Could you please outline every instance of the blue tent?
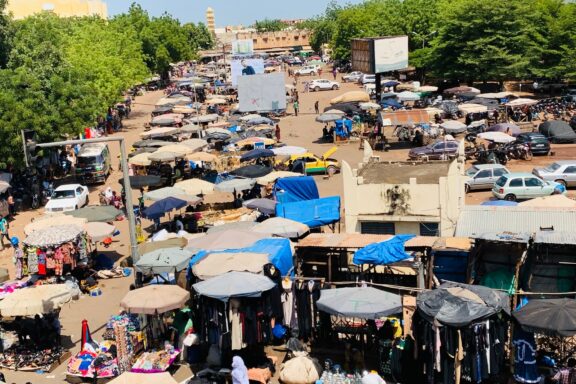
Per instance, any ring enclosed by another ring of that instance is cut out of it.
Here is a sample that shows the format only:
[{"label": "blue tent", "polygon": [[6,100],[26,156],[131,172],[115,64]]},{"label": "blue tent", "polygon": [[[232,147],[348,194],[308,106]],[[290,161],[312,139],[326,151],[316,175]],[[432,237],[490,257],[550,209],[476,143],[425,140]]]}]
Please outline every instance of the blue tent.
[{"label": "blue tent", "polygon": [[304,176],[300,177],[281,178],[277,180],[274,189],[275,200],[282,203],[295,202],[306,200],[319,199],[319,194],[318,189],[314,178],[310,176]]},{"label": "blue tent", "polygon": [[270,262],[279,269],[283,276],[285,276],[291,273],[293,268],[293,257],[291,245],[289,240],[284,238],[266,238],[258,241],[248,247],[237,249],[230,249],[222,251],[201,251],[194,255],[190,261],[188,271],[188,279],[191,279],[191,268],[198,262],[210,253],[255,253],[268,254]]},{"label": "blue tent", "polygon": [[352,120],[346,119],[343,119],[335,121],[335,134],[341,137],[348,137],[352,131]]},{"label": "blue tent", "polygon": [[415,235],[409,234],[397,235],[390,239],[382,242],[371,244],[357,251],[353,258],[353,263],[357,265],[368,264],[385,265],[404,260],[410,257],[405,251],[404,246],[405,242],[415,237]]},{"label": "blue tent", "polygon": [[402,108],[403,106],[402,104],[397,101],[397,99],[393,98],[386,98],[388,99],[383,99],[381,103],[382,106],[385,107]]},{"label": "blue tent", "polygon": [[149,207],[144,210],[143,213],[144,217],[151,219],[157,219],[163,217],[166,213],[171,211],[175,209],[179,209],[185,207],[188,203],[184,200],[179,199],[174,197],[169,197],[164,199],[163,199],[156,202]]},{"label": "blue tent", "polygon": [[293,202],[287,202],[276,205],[276,216],[293,220],[305,224],[311,228],[314,228],[335,223],[340,220],[340,196],[333,196],[324,198]]},{"label": "blue tent", "polygon": [[240,157],[240,161],[243,162],[260,158],[269,157],[274,157],[275,153],[271,150],[267,149],[255,149],[245,153]]}]

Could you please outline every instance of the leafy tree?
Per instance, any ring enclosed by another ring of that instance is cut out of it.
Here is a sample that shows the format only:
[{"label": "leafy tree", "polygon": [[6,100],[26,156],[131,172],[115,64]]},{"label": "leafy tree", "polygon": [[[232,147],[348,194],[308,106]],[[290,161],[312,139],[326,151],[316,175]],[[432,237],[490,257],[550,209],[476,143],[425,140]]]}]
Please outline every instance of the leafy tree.
[{"label": "leafy tree", "polygon": [[286,28],[287,24],[278,19],[263,19],[265,20],[257,21],[254,23],[254,27],[257,31],[258,32],[273,32],[280,31]]},{"label": "leafy tree", "polygon": [[211,32],[208,29],[205,24],[201,23],[196,24],[192,23],[187,23],[182,26],[188,35],[188,42],[192,47],[194,51],[200,50],[211,49],[215,46],[215,42]]},{"label": "leafy tree", "polygon": [[0,68],[5,67],[8,58],[10,47],[10,21],[9,17],[5,14],[5,10],[7,5],[7,0],[0,0]]}]

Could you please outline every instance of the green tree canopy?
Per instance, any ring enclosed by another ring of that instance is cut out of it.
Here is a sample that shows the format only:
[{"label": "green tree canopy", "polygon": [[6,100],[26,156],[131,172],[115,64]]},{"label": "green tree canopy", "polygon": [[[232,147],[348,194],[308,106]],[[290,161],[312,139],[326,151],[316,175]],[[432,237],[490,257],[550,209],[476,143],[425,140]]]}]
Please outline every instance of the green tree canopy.
[{"label": "green tree canopy", "polygon": [[278,19],[263,19],[265,20],[256,21],[253,26],[257,31],[258,32],[273,32],[280,31],[286,28],[287,24]]}]

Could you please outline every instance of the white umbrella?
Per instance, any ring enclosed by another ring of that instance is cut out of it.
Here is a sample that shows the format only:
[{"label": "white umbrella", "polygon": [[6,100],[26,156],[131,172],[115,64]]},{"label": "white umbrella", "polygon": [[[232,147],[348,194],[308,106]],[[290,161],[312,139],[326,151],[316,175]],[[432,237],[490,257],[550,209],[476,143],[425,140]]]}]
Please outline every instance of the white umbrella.
[{"label": "white umbrella", "polygon": [[32,232],[25,238],[23,242],[28,245],[35,247],[44,247],[58,245],[74,240],[85,230],[82,227],[77,225],[63,225],[59,226],[55,226],[38,230]]},{"label": "white umbrella", "polygon": [[512,142],[516,140],[515,138],[502,132],[496,131],[493,131],[489,132],[483,132],[478,134],[478,137],[485,140],[490,141],[492,141],[496,143],[507,143]]},{"label": "white umbrella", "polygon": [[217,114],[210,114],[206,115],[202,115],[196,116],[188,120],[191,122],[194,123],[206,123],[214,121],[217,121],[219,117]]},{"label": "white umbrella", "polygon": [[70,288],[67,284],[46,284],[27,288],[19,289],[15,291],[0,302],[0,314],[4,317],[27,316],[33,316],[37,314],[43,314],[50,313],[60,308],[66,303],[72,300],[72,292]]},{"label": "white umbrella", "polygon": [[193,285],[194,290],[200,295],[226,301],[231,297],[260,297],[262,293],[274,288],[275,284],[272,280],[265,276],[255,274],[246,272],[231,272],[197,283]]},{"label": "white umbrella", "polygon": [[538,100],[523,98],[519,98],[506,103],[506,106],[512,106],[510,107],[529,105],[533,105],[538,103]]},{"label": "white umbrella", "polygon": [[307,152],[307,149],[302,147],[294,146],[282,146],[284,147],[272,148],[272,150],[276,156],[287,156],[303,154]]},{"label": "white umbrella", "polygon": [[170,162],[175,161],[176,158],[182,157],[184,156],[177,153],[171,152],[158,151],[153,153],[149,154],[148,159],[152,161],[161,162]]},{"label": "white umbrella", "polygon": [[174,187],[165,187],[155,190],[144,193],[144,199],[147,200],[158,201],[170,197],[178,195],[183,195],[187,193],[183,189]]},{"label": "white umbrella", "polygon": [[486,112],[488,109],[488,107],[484,105],[472,103],[469,103],[465,104],[461,104],[458,106],[458,110],[466,114],[469,113],[477,113]]},{"label": "white umbrella", "polygon": [[420,95],[416,93],[409,91],[405,91],[398,94],[397,95],[398,100],[403,101],[415,101],[420,100]]},{"label": "white umbrella", "polygon": [[145,138],[160,137],[169,136],[177,133],[179,129],[180,128],[174,127],[158,127],[160,128],[155,128],[151,129],[148,131],[143,132],[139,135],[143,138]]},{"label": "white umbrella", "polygon": [[230,193],[243,191],[252,189],[256,183],[256,180],[252,179],[230,179],[214,185],[214,190],[221,192],[226,192]]},{"label": "white umbrella", "polygon": [[73,225],[78,227],[82,227],[88,222],[86,218],[77,218],[72,216],[61,214],[50,214],[37,218],[28,224],[24,228],[24,233],[29,236],[33,231],[45,230],[56,226],[69,225]]},{"label": "white umbrella", "polygon": [[206,104],[212,105],[223,104],[227,104],[227,101],[225,99],[217,98],[213,98],[215,99],[210,99],[206,101]]},{"label": "white umbrella", "polygon": [[438,89],[438,87],[434,86],[429,86],[425,85],[418,88],[418,92],[436,92]]},{"label": "white umbrella", "polygon": [[269,254],[265,253],[237,252],[239,253],[211,253],[196,263],[192,268],[194,275],[203,280],[206,280],[233,271],[242,272],[259,273],[263,271],[263,266],[269,262]]},{"label": "white umbrella", "polygon": [[218,158],[216,155],[205,152],[196,152],[186,156],[186,160],[194,161],[215,162]]},{"label": "white umbrella", "polygon": [[230,131],[223,128],[213,127],[211,128],[209,128],[205,131],[207,135],[214,134],[219,134],[231,136],[232,135]]},{"label": "white umbrella", "polygon": [[93,242],[98,242],[103,240],[108,237],[111,237],[116,231],[116,227],[107,223],[103,222],[89,222],[84,225],[85,230]]},{"label": "white umbrella", "polygon": [[293,238],[298,238],[309,232],[310,228],[306,225],[292,220],[280,217],[273,217],[262,222],[253,227],[250,231],[278,236],[280,237]]},{"label": "white umbrella", "polygon": [[194,149],[189,146],[182,144],[174,144],[165,146],[159,148],[155,153],[169,152],[178,154],[179,155],[184,156],[186,155],[194,152]]},{"label": "white umbrella", "polygon": [[243,122],[248,121],[253,119],[262,117],[261,115],[257,114],[250,114],[239,117],[241,118],[238,119]]},{"label": "white umbrella", "polygon": [[450,121],[446,121],[439,126],[444,129],[446,133],[460,133],[466,131],[467,127],[464,123],[454,120],[448,120]]},{"label": "white umbrella", "polygon": [[280,178],[291,177],[301,177],[302,175],[303,174],[293,172],[285,171],[274,171],[269,174],[264,176],[257,179],[256,180],[258,184],[263,185],[267,185],[274,182],[278,179]]},{"label": "white umbrella", "polygon": [[359,106],[362,110],[378,110],[382,108],[379,104],[370,102],[366,102],[364,103],[360,103]]},{"label": "white umbrella", "polygon": [[339,115],[343,116],[347,114],[346,113],[340,110],[336,109],[331,109],[329,110],[324,112],[324,114]]},{"label": "white umbrella", "polygon": [[192,139],[184,140],[178,144],[183,145],[191,148],[193,150],[191,151],[196,151],[205,147],[209,144],[208,143],[207,141],[203,139],[194,138]]},{"label": "white umbrella", "polygon": [[322,290],[320,298],[317,302],[318,309],[329,314],[343,317],[367,319],[377,319],[391,315],[397,314],[402,311],[402,303],[401,296],[371,287],[346,287],[341,288]]}]

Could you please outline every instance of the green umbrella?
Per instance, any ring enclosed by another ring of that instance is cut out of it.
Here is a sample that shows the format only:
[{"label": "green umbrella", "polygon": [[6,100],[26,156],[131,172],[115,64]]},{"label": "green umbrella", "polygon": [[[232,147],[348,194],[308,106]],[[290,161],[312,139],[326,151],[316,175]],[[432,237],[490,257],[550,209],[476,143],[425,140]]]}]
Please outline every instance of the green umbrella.
[{"label": "green umbrella", "polygon": [[69,212],[65,212],[65,214],[80,218],[84,218],[88,220],[88,222],[110,222],[115,220],[119,216],[124,213],[112,206],[106,205],[100,205],[98,206],[87,206],[83,208]]},{"label": "green umbrella", "polygon": [[170,248],[158,249],[142,255],[135,265],[137,271],[147,274],[156,273],[154,274],[164,273],[168,273],[177,271],[181,271],[187,268],[190,260],[193,254],[190,250],[186,250],[174,247]]}]

